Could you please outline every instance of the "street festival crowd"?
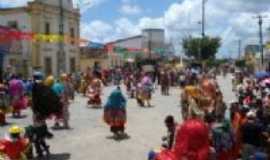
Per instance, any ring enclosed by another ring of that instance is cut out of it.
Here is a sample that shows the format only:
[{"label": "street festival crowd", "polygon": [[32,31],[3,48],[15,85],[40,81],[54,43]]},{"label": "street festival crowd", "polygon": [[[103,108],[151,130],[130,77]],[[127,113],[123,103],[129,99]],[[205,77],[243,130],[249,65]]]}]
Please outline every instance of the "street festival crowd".
[{"label": "street festival crowd", "polygon": [[[11,74],[6,74],[0,85],[0,125],[7,125],[6,115],[11,114],[13,118],[20,118],[25,109],[31,108],[32,114],[32,123],[27,126],[11,125],[7,132],[7,136],[0,139],[0,155],[5,159],[18,160],[39,158],[50,155],[50,146],[45,142],[54,136],[46,122],[48,120],[54,121],[53,129],[69,129],[70,105],[78,93],[88,98],[87,104],[88,108],[104,108],[103,117],[104,121],[109,127],[115,138],[124,138],[127,134],[125,130],[127,119],[127,97],[136,99],[139,107],[151,107],[152,95],[159,85],[163,96],[169,96],[171,87],[179,87],[179,93],[181,93],[179,113],[183,120],[177,123],[171,114],[164,118],[164,126],[168,130],[161,139],[161,144],[158,150],[149,149],[148,160],[235,160],[239,159],[246,160],[270,160],[270,73],[262,71],[252,74],[243,70],[236,70],[233,65],[207,71],[200,69],[187,67],[179,70],[173,67],[157,67],[151,72],[145,71],[141,68],[119,67],[107,70],[95,65],[93,68],[89,68],[84,73],[76,74],[63,74],[56,78],[52,76],[45,77],[42,72],[35,72],[30,80],[24,79],[19,75]],[[231,102],[224,102],[223,96],[216,78],[222,71],[224,77],[230,71],[233,75],[233,91],[238,99]],[[103,104],[101,98],[103,87],[115,85],[115,88]],[[127,89],[127,95],[124,95],[123,89]]]}]

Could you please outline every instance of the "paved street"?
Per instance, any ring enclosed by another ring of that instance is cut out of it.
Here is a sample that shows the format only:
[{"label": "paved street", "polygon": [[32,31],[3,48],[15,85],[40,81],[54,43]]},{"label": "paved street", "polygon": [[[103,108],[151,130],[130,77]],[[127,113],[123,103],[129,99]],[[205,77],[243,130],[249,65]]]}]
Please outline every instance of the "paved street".
[{"label": "paved street", "polygon": [[[102,117],[103,109],[91,109],[86,107],[86,98],[78,96],[70,108],[71,112],[71,122],[72,130],[64,130],[52,131],[55,135],[54,139],[50,140],[51,148],[51,152],[55,155],[53,159],[66,160],[70,159],[75,160],[146,160],[147,152],[151,149],[160,146],[161,142],[161,138],[166,132],[163,122],[166,115],[171,114],[175,116],[178,122],[181,119],[180,114],[179,100],[180,90],[176,88],[171,90],[171,96],[161,96],[159,90],[156,91],[153,97],[153,102],[154,107],[150,108],[142,108],[138,107],[136,101],[129,99],[127,109],[128,117],[127,132],[130,137],[127,139],[120,141],[116,141],[110,137],[113,135],[109,132],[109,127],[103,122]],[[219,76],[219,81],[222,91],[224,91],[225,101],[230,102],[234,98],[231,92],[231,80],[229,76],[225,79]],[[29,124],[31,121],[31,117],[30,112],[24,112],[27,116],[27,118],[16,120],[8,118],[9,122],[21,124],[23,126]],[[114,87],[109,87],[104,89],[103,102],[105,101],[107,96]],[[1,136],[8,127],[6,127],[0,129]],[[53,126],[50,121],[50,126]]]}]

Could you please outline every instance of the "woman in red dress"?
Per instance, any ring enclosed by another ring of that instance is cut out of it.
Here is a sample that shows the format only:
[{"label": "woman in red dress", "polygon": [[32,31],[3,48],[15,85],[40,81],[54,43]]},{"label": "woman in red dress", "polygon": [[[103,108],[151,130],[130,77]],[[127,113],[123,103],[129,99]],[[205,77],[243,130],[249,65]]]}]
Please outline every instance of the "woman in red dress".
[{"label": "woman in red dress", "polygon": [[158,154],[156,155],[155,160],[208,160],[209,158],[210,153],[209,136],[209,129],[207,125],[202,120],[196,119],[190,119],[185,122],[181,125],[178,126],[178,130],[176,134],[175,143],[171,150],[167,150],[165,149]]}]

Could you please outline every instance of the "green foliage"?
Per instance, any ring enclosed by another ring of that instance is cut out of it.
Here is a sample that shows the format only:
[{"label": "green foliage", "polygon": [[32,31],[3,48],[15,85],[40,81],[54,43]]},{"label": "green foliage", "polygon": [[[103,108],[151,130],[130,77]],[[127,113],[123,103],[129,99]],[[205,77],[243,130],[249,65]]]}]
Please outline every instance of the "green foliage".
[{"label": "green foliage", "polygon": [[228,60],[226,59],[208,59],[204,61],[207,66],[210,67],[219,67],[221,65],[228,63]]},{"label": "green foliage", "polygon": [[246,67],[246,61],[244,60],[236,60],[235,63],[236,66],[240,68],[242,68]]},{"label": "green foliage", "polygon": [[194,38],[190,36],[191,37],[184,38],[183,41],[182,46],[187,57],[198,59],[200,60],[215,59],[215,56],[218,51],[218,50],[221,45],[221,39],[217,37],[212,38],[207,36],[203,38]]}]

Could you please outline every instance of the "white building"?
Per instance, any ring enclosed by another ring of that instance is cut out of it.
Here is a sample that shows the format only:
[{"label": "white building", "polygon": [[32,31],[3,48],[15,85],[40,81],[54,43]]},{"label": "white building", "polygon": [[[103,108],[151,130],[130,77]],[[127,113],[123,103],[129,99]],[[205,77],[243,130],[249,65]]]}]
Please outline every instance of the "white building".
[{"label": "white building", "polygon": [[[108,45],[112,45],[113,47],[117,47],[130,49],[141,50],[143,53],[143,58],[149,58],[157,56],[157,52],[162,49],[165,51],[167,47],[172,47],[165,43],[165,33],[163,29],[144,29],[141,35],[139,35],[122,39],[117,40],[106,44]],[[111,64],[109,65],[113,66],[117,65],[121,65],[125,59],[126,58],[121,57],[119,53],[118,53],[114,51],[110,53],[109,54],[108,52]]]},{"label": "white building", "polygon": [[[32,2],[29,2],[27,6],[23,7],[0,9],[0,25],[12,27],[24,32],[30,32],[49,35],[53,34],[69,36],[75,39],[79,39],[80,17],[79,10],[73,8],[72,0],[36,0]],[[56,75],[61,72],[66,72],[71,73],[79,69],[79,45],[75,43],[70,43],[41,41],[35,42],[27,40],[21,40],[22,48],[19,53],[10,53],[5,58],[5,66],[17,64],[17,72],[22,72],[20,68],[27,68],[23,73],[30,75],[34,69],[42,70],[44,73]],[[63,32],[61,32],[61,28],[63,28]]]}]

